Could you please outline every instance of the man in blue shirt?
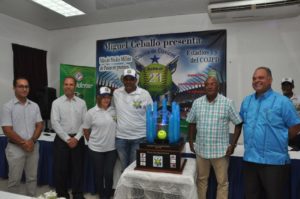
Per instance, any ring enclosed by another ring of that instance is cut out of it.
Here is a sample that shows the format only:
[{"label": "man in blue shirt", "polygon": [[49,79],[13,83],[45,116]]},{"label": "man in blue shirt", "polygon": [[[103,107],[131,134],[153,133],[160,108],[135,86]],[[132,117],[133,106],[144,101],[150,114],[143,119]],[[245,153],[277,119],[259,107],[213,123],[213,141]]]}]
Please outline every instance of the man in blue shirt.
[{"label": "man in blue shirt", "polygon": [[300,129],[300,120],[292,103],[289,99],[282,95],[273,91],[271,87],[272,81],[272,77],[271,70],[266,67],[259,67],[254,72],[252,80],[252,87],[257,92],[248,96],[243,100],[240,111],[243,122],[244,138],[245,151],[244,156],[244,175],[245,193],[246,199],[255,199],[259,198],[276,199],[280,199],[285,198],[283,194],[289,175],[289,168],[290,160],[288,152],[288,139],[296,136]]}]

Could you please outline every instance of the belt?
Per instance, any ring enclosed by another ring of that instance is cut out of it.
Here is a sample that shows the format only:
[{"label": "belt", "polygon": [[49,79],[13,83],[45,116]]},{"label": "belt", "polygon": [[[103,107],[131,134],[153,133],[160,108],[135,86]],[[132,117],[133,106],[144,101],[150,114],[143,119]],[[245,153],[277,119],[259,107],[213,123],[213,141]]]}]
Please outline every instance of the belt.
[{"label": "belt", "polygon": [[71,137],[72,137],[76,136],[76,134],[67,134]]}]

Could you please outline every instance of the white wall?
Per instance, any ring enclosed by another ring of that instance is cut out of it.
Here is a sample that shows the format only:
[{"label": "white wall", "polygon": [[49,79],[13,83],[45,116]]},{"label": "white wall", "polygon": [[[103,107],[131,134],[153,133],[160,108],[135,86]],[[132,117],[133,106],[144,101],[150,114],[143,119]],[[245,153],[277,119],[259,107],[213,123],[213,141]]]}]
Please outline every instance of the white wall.
[{"label": "white wall", "polygon": [[[13,81],[13,60],[12,43],[23,45],[45,50],[48,50],[48,37],[49,39],[48,31],[26,23],[17,20],[9,17],[5,15],[0,14],[0,84],[0,104],[1,110],[3,104],[10,100],[14,95],[12,83]],[[2,131],[0,128],[0,134]]]},{"label": "white wall", "polygon": [[141,35],[184,32],[195,31],[219,29],[227,29],[227,74],[228,80],[227,95],[234,100],[238,108],[244,96],[252,92],[251,81],[253,72],[256,67],[264,65],[270,67],[273,73],[273,89],[280,91],[280,79],[285,76],[292,76],[295,80],[296,86],[295,91],[300,94],[300,54],[300,17],[287,19],[267,21],[220,24],[218,25],[211,24],[207,14],[194,14],[182,16],[157,18],[131,21],[89,26],[55,31],[52,31],[50,35],[51,44],[49,65],[51,66],[49,73],[52,86],[58,88],[59,78],[59,67],[60,63],[91,66],[95,66],[96,60],[96,40]]},{"label": "white wall", "polygon": [[[233,99],[238,109],[243,98],[250,93],[253,92],[251,84],[252,76],[254,69],[259,66],[266,66],[270,67],[273,73],[273,88],[281,93],[280,82],[282,77],[289,76],[295,78],[295,92],[300,94],[300,37],[300,17],[287,19],[265,21],[233,23],[215,25],[211,23],[207,14],[195,14],[182,16],[157,18],[114,23],[98,25],[55,31],[51,31],[51,54],[49,62],[50,68],[50,76],[52,86],[58,88],[59,78],[59,64],[62,63],[91,66],[95,66],[96,60],[96,41],[102,39],[153,34],[173,33],[195,31],[219,29],[227,29],[227,96]],[[233,132],[233,127],[231,124],[231,132]],[[242,142],[242,135],[239,142]]]},{"label": "white wall", "polygon": [[197,31],[219,29],[227,29],[227,95],[235,101],[238,109],[243,97],[253,91],[251,85],[251,80],[253,72],[256,67],[264,65],[270,67],[273,73],[273,88],[280,92],[280,79],[285,76],[292,76],[295,80],[295,92],[300,94],[300,17],[287,19],[253,22],[248,22],[221,24],[216,25],[212,24],[206,14],[198,14],[138,20],[89,26],[55,31],[47,31],[31,25],[13,19],[0,14],[0,75],[1,87],[0,106],[13,96],[12,88],[11,84],[13,75],[13,71],[11,43],[17,43],[37,48],[43,49],[48,51],[48,73],[49,85],[59,89],[59,69],[60,63],[88,66],[95,66],[96,60],[96,40],[130,36]]}]

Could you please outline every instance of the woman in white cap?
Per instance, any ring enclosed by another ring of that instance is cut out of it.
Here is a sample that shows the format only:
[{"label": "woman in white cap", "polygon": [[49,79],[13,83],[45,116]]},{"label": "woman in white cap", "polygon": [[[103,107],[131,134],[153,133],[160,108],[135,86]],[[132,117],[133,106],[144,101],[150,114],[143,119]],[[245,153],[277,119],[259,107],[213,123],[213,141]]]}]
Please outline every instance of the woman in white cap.
[{"label": "woman in white cap", "polygon": [[101,87],[97,95],[97,102],[96,106],[92,108],[87,112],[84,123],[83,128],[84,135],[87,141],[88,141],[89,155],[94,171],[96,181],[97,191],[101,199],[107,199],[112,196],[113,174],[114,167],[117,157],[117,153],[115,147],[115,135],[116,131],[115,110],[112,106],[110,106],[112,97],[111,90],[107,87]]}]

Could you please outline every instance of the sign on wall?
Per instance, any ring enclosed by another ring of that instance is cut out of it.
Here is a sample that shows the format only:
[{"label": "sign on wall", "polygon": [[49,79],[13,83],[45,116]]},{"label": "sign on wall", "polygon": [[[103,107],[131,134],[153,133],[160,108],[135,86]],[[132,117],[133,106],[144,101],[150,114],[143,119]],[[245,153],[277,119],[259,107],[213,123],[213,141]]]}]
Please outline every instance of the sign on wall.
[{"label": "sign on wall", "polygon": [[85,100],[88,109],[92,108],[95,104],[95,94],[96,84],[95,86],[96,78],[96,74],[95,69],[94,67],[78,66],[65,64],[61,64],[60,67],[60,96],[64,94],[63,87],[63,82],[66,76],[73,76],[77,81],[76,89],[75,92],[76,96],[77,96]]},{"label": "sign on wall", "polygon": [[193,100],[204,94],[204,83],[209,75],[215,75],[220,83],[220,92],[226,96],[226,30],[215,30],[208,31],[181,33],[154,35],[130,37],[104,40],[97,40],[97,47],[96,68],[97,80],[97,86],[107,86],[113,88],[117,88],[122,86],[121,77],[124,69],[131,68],[137,70],[139,77],[139,86],[149,91],[154,100],[160,99],[167,96],[169,101],[175,101],[181,104],[181,108],[189,107]]}]

